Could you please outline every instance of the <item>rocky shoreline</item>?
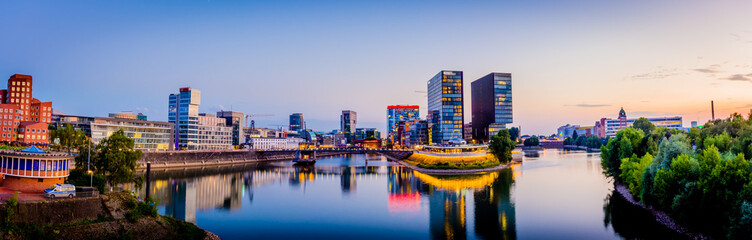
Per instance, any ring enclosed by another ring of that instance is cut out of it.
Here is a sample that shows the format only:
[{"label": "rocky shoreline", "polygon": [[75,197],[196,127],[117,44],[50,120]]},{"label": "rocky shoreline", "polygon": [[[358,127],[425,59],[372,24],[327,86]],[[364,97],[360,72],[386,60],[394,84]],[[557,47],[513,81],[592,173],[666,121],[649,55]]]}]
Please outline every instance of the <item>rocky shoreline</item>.
[{"label": "rocky shoreline", "polygon": [[634,196],[630,193],[628,187],[620,183],[614,183],[615,191],[620,197],[628,202],[633,205],[639,207],[648,211],[654,218],[656,222],[675,232],[680,234],[688,238],[693,239],[713,239],[701,233],[692,232],[685,227],[677,223],[666,213],[660,210],[644,205],[640,202],[634,200]]}]

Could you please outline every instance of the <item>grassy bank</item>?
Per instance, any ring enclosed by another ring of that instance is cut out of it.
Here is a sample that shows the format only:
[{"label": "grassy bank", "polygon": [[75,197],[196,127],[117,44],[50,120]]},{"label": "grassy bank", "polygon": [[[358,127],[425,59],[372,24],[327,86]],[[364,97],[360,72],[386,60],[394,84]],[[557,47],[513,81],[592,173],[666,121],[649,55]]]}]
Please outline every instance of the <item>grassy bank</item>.
[{"label": "grassy bank", "polygon": [[421,168],[430,169],[456,169],[460,170],[469,169],[480,169],[496,167],[500,165],[499,160],[491,154],[487,154],[479,156],[436,156],[419,153],[416,152],[409,156],[405,161],[410,164],[414,165]]}]

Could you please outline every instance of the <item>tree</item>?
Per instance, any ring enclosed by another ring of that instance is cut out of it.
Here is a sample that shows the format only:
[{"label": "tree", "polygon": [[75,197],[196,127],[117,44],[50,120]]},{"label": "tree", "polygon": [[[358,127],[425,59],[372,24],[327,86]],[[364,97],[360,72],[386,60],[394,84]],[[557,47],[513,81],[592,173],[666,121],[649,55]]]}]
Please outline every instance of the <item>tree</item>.
[{"label": "tree", "polygon": [[539,140],[537,136],[533,136],[524,140],[524,146],[539,146]]},{"label": "tree", "polygon": [[[608,142],[605,146],[601,146],[601,164],[606,175],[612,177],[618,177],[620,174],[620,170],[621,160],[625,158],[630,158],[634,152],[634,147],[638,146],[644,136],[642,132],[633,128],[626,128],[617,132],[616,136],[612,138],[609,138]],[[636,157],[642,157],[641,155]]]},{"label": "tree", "polygon": [[488,147],[490,152],[498,159],[501,164],[509,163],[512,159],[511,151],[516,147],[515,141],[512,140],[508,129],[502,129],[496,135],[492,137]]},{"label": "tree", "polygon": [[519,138],[520,134],[519,128],[515,127],[513,127],[509,129],[509,132],[511,140],[517,142],[518,138]]},{"label": "tree", "polygon": [[579,136],[576,130],[575,130],[572,135],[572,139],[576,141],[577,140]]},{"label": "tree", "polygon": [[96,172],[103,175],[110,185],[114,185],[127,182],[134,180],[134,174],[136,166],[136,162],[140,159],[142,154],[141,150],[134,150],[134,140],[126,136],[121,128],[109,137],[100,141],[96,148],[98,153],[92,157],[92,164]]},{"label": "tree", "polygon": [[653,158],[650,154],[646,154],[641,158],[626,158],[622,160],[620,167],[621,172],[620,177],[624,183],[628,186],[630,193],[634,196],[638,196],[642,189],[642,177],[645,170],[649,167],[652,162]]},{"label": "tree", "polygon": [[641,130],[644,134],[648,134],[655,129],[655,126],[646,118],[642,117],[636,120],[635,120],[632,127]]},{"label": "tree", "polygon": [[71,149],[77,149],[86,142],[86,136],[84,132],[80,130],[76,130],[71,124],[66,124],[61,127],[56,127],[49,131],[49,139],[54,142],[56,138],[60,148],[65,150],[66,152],[70,152]]}]

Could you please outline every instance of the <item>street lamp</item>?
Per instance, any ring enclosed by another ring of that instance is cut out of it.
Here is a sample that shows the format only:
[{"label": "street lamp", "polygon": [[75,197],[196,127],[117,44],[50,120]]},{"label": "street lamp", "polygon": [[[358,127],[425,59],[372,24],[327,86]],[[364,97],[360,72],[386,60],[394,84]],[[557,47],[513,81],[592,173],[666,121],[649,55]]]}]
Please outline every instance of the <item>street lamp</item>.
[{"label": "street lamp", "polygon": [[91,139],[88,143],[88,152],[87,167],[87,171],[89,175],[90,173],[90,187],[93,187],[93,173],[90,169],[90,165],[91,149]]}]

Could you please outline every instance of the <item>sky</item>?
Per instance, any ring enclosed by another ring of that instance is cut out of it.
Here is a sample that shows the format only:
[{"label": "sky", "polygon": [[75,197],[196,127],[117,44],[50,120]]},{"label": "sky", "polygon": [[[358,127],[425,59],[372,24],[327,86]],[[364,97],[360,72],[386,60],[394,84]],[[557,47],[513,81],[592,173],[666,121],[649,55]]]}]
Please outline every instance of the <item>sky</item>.
[{"label": "sky", "polygon": [[310,129],[325,131],[338,129],[340,112],[346,109],[358,112],[359,127],[374,127],[386,131],[386,105],[420,105],[423,118],[426,113],[426,82],[441,70],[464,70],[465,122],[470,122],[470,83],[491,72],[512,72],[514,119],[512,126],[520,126],[523,134],[552,134],[563,124],[593,125],[601,117],[615,117],[622,106],[630,117],[683,116],[685,127],[692,121],[703,123],[710,119],[710,101],[715,100],[716,117],[724,117],[734,112],[749,113],[752,105],[752,1],[641,1],[262,1],[7,1],[0,2],[0,75],[27,74],[34,76],[34,98],[53,102],[54,109],[71,115],[104,116],[111,112],[127,111],[142,112],[152,120],[167,120],[168,95],[189,86],[202,91],[201,113],[231,110],[252,114],[274,114],[256,119],[257,128],[288,124],[290,113],[302,112]]}]

